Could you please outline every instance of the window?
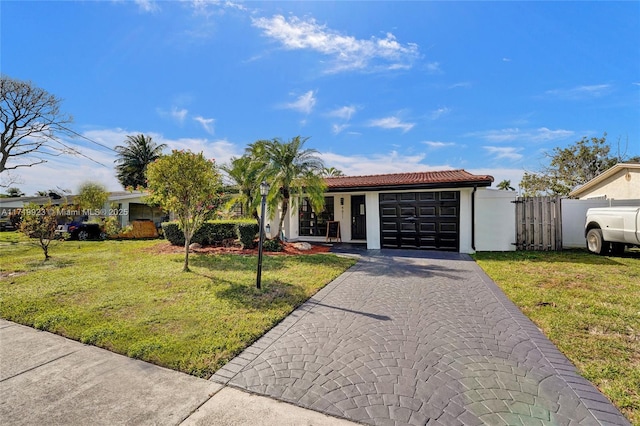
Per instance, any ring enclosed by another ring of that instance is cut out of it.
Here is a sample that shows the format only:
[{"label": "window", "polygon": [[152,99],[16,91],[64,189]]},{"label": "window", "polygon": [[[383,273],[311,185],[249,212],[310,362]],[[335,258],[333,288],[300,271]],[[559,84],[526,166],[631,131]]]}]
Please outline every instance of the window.
[{"label": "window", "polygon": [[325,236],[327,229],[327,222],[334,220],[334,197],[325,197],[324,202],[325,202],[324,209],[321,213],[317,214],[313,211],[308,198],[304,198],[301,203],[299,209],[299,236]]}]

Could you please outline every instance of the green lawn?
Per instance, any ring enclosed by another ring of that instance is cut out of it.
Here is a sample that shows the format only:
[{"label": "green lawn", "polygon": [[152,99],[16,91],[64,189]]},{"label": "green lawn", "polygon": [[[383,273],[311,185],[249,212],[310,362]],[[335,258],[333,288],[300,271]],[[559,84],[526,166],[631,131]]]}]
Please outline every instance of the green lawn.
[{"label": "green lawn", "polygon": [[627,252],[622,257],[606,257],[590,254],[585,251],[566,251],[562,252],[533,252],[477,253],[474,258],[482,268],[544,333],[577,367],[583,376],[596,385],[625,415],[634,425],[640,425],[640,251]]},{"label": "green lawn", "polygon": [[0,232],[0,317],[51,332],[180,371],[206,378],[281,320],[295,308],[352,265],[355,261],[328,254],[292,256],[265,256],[263,261],[262,292],[255,289],[257,256],[192,254],[189,259],[193,273],[182,273],[183,255],[153,253],[153,248],[159,241],[120,241],[88,242],[68,241],[51,244],[52,259],[44,263],[42,251],[16,232]]}]

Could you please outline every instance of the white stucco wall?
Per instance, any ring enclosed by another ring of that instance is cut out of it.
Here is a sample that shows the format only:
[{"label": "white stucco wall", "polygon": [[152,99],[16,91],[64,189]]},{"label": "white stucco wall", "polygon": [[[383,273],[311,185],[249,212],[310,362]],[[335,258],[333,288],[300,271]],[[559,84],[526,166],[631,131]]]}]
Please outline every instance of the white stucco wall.
[{"label": "white stucco wall", "polygon": [[476,217],[475,227],[476,237],[475,241],[476,251],[515,251],[516,233],[515,210],[515,204],[511,202],[516,199],[517,195],[515,191],[505,191],[489,189],[478,189],[476,193],[476,204],[475,209]]},{"label": "white stucco wall", "polygon": [[372,250],[376,250],[381,248],[380,235],[380,222],[379,193],[376,192],[365,193],[366,228],[367,240],[367,249]]},{"label": "white stucco wall", "polygon": [[[473,253],[474,251],[472,247],[472,222],[471,207],[472,203],[471,198],[472,188],[464,188],[460,189],[448,189],[451,191],[460,191],[460,200],[459,233],[459,253]],[[445,192],[447,189],[443,189]]]}]

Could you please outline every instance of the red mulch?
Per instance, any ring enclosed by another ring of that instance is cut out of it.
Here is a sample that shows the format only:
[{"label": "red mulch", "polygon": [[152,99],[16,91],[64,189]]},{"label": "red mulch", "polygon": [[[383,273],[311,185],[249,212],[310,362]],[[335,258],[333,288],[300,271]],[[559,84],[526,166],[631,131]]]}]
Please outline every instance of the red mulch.
[{"label": "red mulch", "polygon": [[[222,247],[224,246],[204,246],[201,248],[191,249],[190,253],[219,254],[258,255],[258,249],[243,249],[238,246]],[[263,251],[263,255],[294,255],[309,254],[326,253],[330,251],[330,246],[318,245],[311,245],[311,250],[300,250],[294,247],[294,243],[284,243],[284,250],[281,252],[269,252]],[[159,254],[179,254],[184,253],[184,247],[172,245],[166,241],[147,249],[151,252]]]}]

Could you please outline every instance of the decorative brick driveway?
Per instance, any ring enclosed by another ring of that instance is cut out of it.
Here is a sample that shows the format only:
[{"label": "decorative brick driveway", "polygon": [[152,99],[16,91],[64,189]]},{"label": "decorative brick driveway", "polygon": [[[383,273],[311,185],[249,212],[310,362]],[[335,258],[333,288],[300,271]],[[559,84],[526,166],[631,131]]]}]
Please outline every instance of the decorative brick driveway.
[{"label": "decorative brick driveway", "polygon": [[272,330],[215,374],[211,380],[268,396],[333,415],[368,424],[525,425],[566,425],[629,424],[609,401],[588,382],[577,374],[573,366],[506,297],[468,256],[460,254],[393,250],[364,253],[358,264],[326,287]]}]

